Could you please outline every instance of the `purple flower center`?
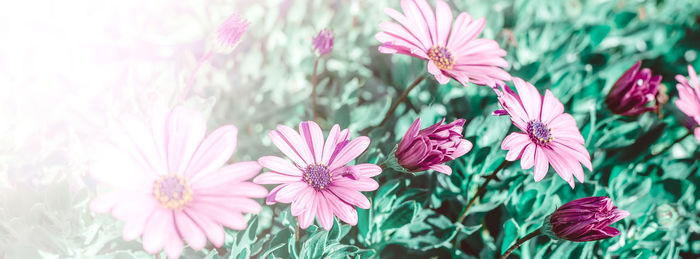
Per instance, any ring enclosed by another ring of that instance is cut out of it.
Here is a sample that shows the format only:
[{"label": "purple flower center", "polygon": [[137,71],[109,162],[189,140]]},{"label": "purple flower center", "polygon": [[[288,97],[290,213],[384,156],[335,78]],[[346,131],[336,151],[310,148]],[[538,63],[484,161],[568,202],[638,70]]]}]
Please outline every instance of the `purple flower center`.
[{"label": "purple flower center", "polygon": [[169,174],[161,177],[155,182],[153,192],[156,199],[165,207],[169,209],[182,209],[182,207],[192,200],[192,192],[186,180],[181,176],[174,174]]},{"label": "purple flower center", "polygon": [[304,170],[305,174],[304,175],[304,181],[317,190],[321,190],[323,189],[332,183],[332,176],[333,176],[331,172],[326,165],[318,164],[312,164],[307,166]]},{"label": "purple flower center", "polygon": [[551,129],[546,124],[536,120],[528,123],[527,132],[532,141],[540,145],[545,146],[554,139],[551,133]]},{"label": "purple flower center", "polygon": [[452,69],[455,63],[455,60],[451,52],[447,48],[440,46],[436,45],[429,49],[428,53],[428,57],[432,60],[439,69],[444,70]]}]

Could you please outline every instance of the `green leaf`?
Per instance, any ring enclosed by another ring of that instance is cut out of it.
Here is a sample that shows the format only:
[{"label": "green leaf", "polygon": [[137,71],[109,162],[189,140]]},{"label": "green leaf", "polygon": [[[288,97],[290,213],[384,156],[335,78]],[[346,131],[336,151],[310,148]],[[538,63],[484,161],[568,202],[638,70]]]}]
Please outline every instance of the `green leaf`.
[{"label": "green leaf", "polygon": [[391,213],[381,226],[380,228],[382,231],[394,229],[402,227],[410,223],[414,218],[415,214],[418,209],[416,201],[410,201],[402,204]]},{"label": "green leaf", "polygon": [[503,241],[501,247],[501,253],[499,254],[502,254],[507,250],[509,249],[511,245],[513,245],[518,238],[519,236],[520,227],[519,226],[515,220],[511,218],[511,219],[507,221],[504,225],[504,236]]}]

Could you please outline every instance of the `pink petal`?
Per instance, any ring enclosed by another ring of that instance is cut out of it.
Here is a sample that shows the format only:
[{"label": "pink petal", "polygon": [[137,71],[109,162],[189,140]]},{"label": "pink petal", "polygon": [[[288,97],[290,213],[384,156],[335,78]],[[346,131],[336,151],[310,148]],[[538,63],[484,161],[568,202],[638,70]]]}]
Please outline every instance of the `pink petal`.
[{"label": "pink petal", "polygon": [[[409,19],[401,13],[393,9],[385,8],[384,12],[392,18],[397,21],[405,28],[419,41],[420,45],[417,45],[424,51],[431,47],[432,43],[428,35],[424,31],[419,28],[425,27],[423,20],[419,21],[413,19]],[[402,1],[402,6],[404,4]],[[417,21],[419,24],[416,24]]]},{"label": "pink petal", "polygon": [[164,247],[171,229],[174,228],[173,221],[173,216],[171,210],[161,209],[156,209],[151,216],[147,223],[143,232],[142,242],[144,250],[150,254],[153,254],[158,252]]},{"label": "pink petal", "polygon": [[[299,166],[303,167],[309,164],[300,155],[294,147],[298,147],[305,144],[300,140],[301,137],[295,132],[293,133],[297,136],[290,139],[288,139],[289,136],[283,135],[281,131],[273,130],[269,132],[269,136],[275,146],[284,154],[288,157],[295,163]],[[298,137],[299,139],[295,138]]]},{"label": "pink petal", "polygon": [[425,20],[433,45],[439,44],[437,40],[437,34],[436,29],[435,16],[432,10],[432,7],[428,4],[426,0],[413,0],[422,16],[417,17],[423,17]]},{"label": "pink petal", "polygon": [[114,192],[109,193],[101,194],[91,201],[89,206],[91,211],[98,213],[105,213],[109,212],[115,205],[123,199],[122,193]]},{"label": "pink petal", "polygon": [[541,118],[543,123],[548,124],[557,116],[562,113],[563,113],[564,109],[563,104],[552,94],[550,90],[547,89],[543,101],[542,110],[542,114]]},{"label": "pink petal", "polygon": [[319,126],[315,122],[311,121],[308,121],[299,123],[299,131],[302,137],[306,142],[308,147],[311,147],[311,152],[313,156],[315,163],[321,163],[322,159],[323,150],[324,144],[324,138],[323,133]]},{"label": "pink petal", "polygon": [[264,172],[256,177],[253,181],[254,183],[261,184],[272,184],[289,183],[300,182],[302,177],[298,176],[292,176],[281,174],[274,172]]},{"label": "pink petal", "polygon": [[185,172],[185,176],[189,178],[200,173],[204,174],[212,172],[220,168],[229,160],[235,149],[237,142],[237,128],[231,125],[227,125],[219,128],[207,136],[197,149],[194,154]]},{"label": "pink petal", "polygon": [[[127,117],[122,123],[122,131],[115,135],[111,135],[115,145],[122,148],[122,151],[131,152],[131,156],[134,160],[138,161],[139,165],[148,165],[149,174],[164,174],[168,170],[164,158],[164,147],[156,145],[152,131],[148,129],[146,124],[139,120],[132,117]],[[164,128],[159,128],[161,132]]]},{"label": "pink petal", "polygon": [[434,63],[431,59],[428,63],[428,72],[435,76],[435,79],[441,84],[445,84],[449,82],[449,77],[445,75],[444,74]]},{"label": "pink petal", "polygon": [[535,166],[534,171],[534,176],[535,182],[538,182],[542,180],[547,173],[547,172],[549,168],[549,163],[545,154],[541,147],[537,146],[535,150],[534,165]]},{"label": "pink petal", "polygon": [[167,120],[167,156],[169,173],[182,173],[184,172],[194,153],[204,137],[206,129],[206,122],[200,113],[182,106],[178,106],[170,114]]},{"label": "pink petal", "polygon": [[286,160],[282,158],[274,156],[263,156],[258,159],[258,163],[264,167],[272,170],[278,173],[284,174],[292,176],[300,176],[304,173],[300,169],[293,164]]},{"label": "pink petal", "polygon": [[175,259],[180,257],[183,247],[183,243],[181,239],[174,230],[167,236],[169,236],[168,241],[166,241],[165,247],[167,258],[171,259]]},{"label": "pink petal", "polygon": [[312,198],[313,198],[316,192],[313,188],[308,188],[301,191],[300,192],[297,199],[293,201],[290,207],[291,212],[293,216],[299,216],[309,208],[310,208],[313,202]]},{"label": "pink petal", "polygon": [[122,232],[123,239],[126,241],[130,241],[135,239],[140,236],[143,232],[145,228],[147,222],[150,218],[154,211],[158,209],[151,209],[151,210],[136,216],[131,217],[126,223]]},{"label": "pink petal", "polygon": [[317,214],[317,219],[322,227],[327,230],[330,230],[333,224],[333,215],[331,210],[329,206],[326,202],[325,198],[323,194],[319,194],[321,195],[316,195]]},{"label": "pink petal", "polygon": [[270,191],[265,201],[266,201],[266,205],[271,205],[277,203],[276,198],[276,196],[279,191],[280,190],[286,186],[288,185],[286,184],[281,184],[279,185],[278,185]]},{"label": "pink petal", "polygon": [[453,17],[451,9],[447,3],[441,0],[437,0],[436,3],[436,33],[437,43],[441,46],[446,47],[452,21]]},{"label": "pink petal", "polygon": [[195,209],[185,209],[185,213],[201,228],[211,243],[216,247],[220,247],[223,245],[225,238],[225,234],[224,230],[220,224],[216,222],[211,218],[206,216],[206,214],[198,211]]},{"label": "pink petal", "polygon": [[307,164],[300,164],[302,166],[308,164],[312,164],[314,162],[314,158],[311,152],[310,148],[312,148],[299,134],[298,132],[289,127],[282,125],[278,125],[277,129],[292,148]]},{"label": "pink petal", "polygon": [[416,136],[420,129],[421,124],[421,120],[419,116],[412,124],[404,135],[404,136],[398,145],[397,151],[403,152],[412,142],[415,136]]},{"label": "pink petal", "polygon": [[323,153],[321,161],[322,164],[328,165],[331,158],[337,146],[340,128],[338,124],[337,124],[332,127],[330,131],[327,139],[325,142],[323,149]]},{"label": "pink petal", "polygon": [[359,191],[375,191],[378,187],[378,183],[370,178],[361,178],[357,180],[352,180],[348,178],[345,177],[332,181],[333,186],[338,186]]},{"label": "pink petal", "polygon": [[312,192],[309,198],[311,202],[309,204],[306,208],[307,208],[298,218],[300,228],[305,229],[310,225],[314,218],[316,213],[316,195],[318,195],[318,192]]},{"label": "pink petal", "polygon": [[200,189],[211,188],[232,183],[245,181],[257,174],[261,168],[260,164],[254,161],[247,161],[243,162],[240,162],[226,166],[212,173],[205,175],[196,175],[194,179],[190,179],[190,184],[193,189]]},{"label": "pink petal", "polygon": [[436,171],[447,175],[451,175],[452,171],[452,170],[449,166],[440,164],[441,165],[433,165],[429,166],[429,168]]},{"label": "pink petal", "polygon": [[204,215],[218,223],[222,225],[230,228],[236,230],[241,230],[246,228],[246,222],[241,213],[235,210],[229,209],[219,206],[207,203],[192,203],[188,205],[188,210],[195,211]]},{"label": "pink petal", "polygon": [[143,217],[143,214],[149,214],[155,207],[159,205],[155,199],[153,198],[152,194],[130,194],[128,195],[122,196],[122,200],[115,204],[111,211],[113,216],[118,219],[127,221],[135,217]]},{"label": "pink petal", "polygon": [[527,82],[519,78],[513,78],[513,82],[515,85],[524,107],[530,121],[535,120],[540,120],[540,111],[542,103],[542,97],[534,86]]},{"label": "pink petal", "polygon": [[533,167],[534,163],[535,155],[536,144],[532,143],[529,143],[525,148],[520,159],[522,169],[528,169],[532,167]]},{"label": "pink petal", "polygon": [[327,202],[332,209],[334,214],[341,220],[353,226],[357,225],[358,219],[358,215],[356,210],[350,205],[340,200],[338,197],[331,193],[327,192],[322,192]]},{"label": "pink petal", "polygon": [[382,173],[382,169],[378,166],[373,164],[361,164],[353,166],[353,168],[358,175],[365,177],[373,177]]},{"label": "pink petal", "polygon": [[515,150],[519,152],[520,151],[525,148],[525,146],[531,142],[530,138],[525,134],[518,132],[514,132],[505,137],[500,147],[504,150]]},{"label": "pink petal", "polygon": [[177,228],[179,232],[182,236],[184,240],[186,240],[190,247],[195,250],[201,250],[206,244],[206,237],[204,233],[190,217],[186,214],[182,212],[175,212],[175,220]]},{"label": "pink petal", "polygon": [[342,200],[352,205],[354,205],[364,209],[368,209],[370,207],[370,203],[368,199],[364,195],[358,191],[351,189],[343,187],[335,186],[331,186],[329,189],[330,191]]},{"label": "pink petal", "polygon": [[286,186],[278,191],[276,195],[276,201],[284,203],[290,203],[294,201],[298,197],[299,193],[303,191],[308,188],[312,188],[306,183],[297,180],[297,182],[291,183]]},{"label": "pink petal", "polygon": [[341,150],[338,153],[331,161],[331,163],[328,169],[332,170],[345,165],[349,162],[357,157],[364,152],[367,148],[370,142],[369,138],[364,136],[360,136],[349,143]]},{"label": "pink petal", "polygon": [[469,152],[472,149],[473,145],[472,143],[467,140],[463,139],[461,139],[456,149],[452,155],[453,158],[458,158]]},{"label": "pink petal", "polygon": [[238,197],[242,197],[261,198],[267,196],[267,190],[265,187],[249,182],[239,182],[241,183],[227,184],[223,184],[217,187],[205,188],[201,189],[197,188],[193,188],[194,193],[195,193],[199,196],[215,196]]},{"label": "pink petal", "polygon": [[[417,40],[415,36],[404,27],[398,24],[391,22],[383,22],[379,24],[379,28],[385,33],[392,37],[392,43],[400,45],[410,49],[416,52],[427,52],[427,48],[423,46],[421,42]],[[380,39],[382,43],[386,42]]]}]

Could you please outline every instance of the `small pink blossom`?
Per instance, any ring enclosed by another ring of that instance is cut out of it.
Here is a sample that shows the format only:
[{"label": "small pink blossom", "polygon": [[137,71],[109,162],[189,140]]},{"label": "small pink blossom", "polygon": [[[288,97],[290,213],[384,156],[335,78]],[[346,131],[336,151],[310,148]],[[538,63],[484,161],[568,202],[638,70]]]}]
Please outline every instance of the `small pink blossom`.
[{"label": "small pink blossom", "polygon": [[470,82],[481,85],[495,86],[504,84],[502,80],[510,80],[510,75],[502,69],[508,67],[508,63],[502,58],[507,54],[494,40],[479,38],[475,38],[483,31],[485,24],[485,18],[480,18],[475,20],[468,14],[464,12],[460,13],[453,24],[453,15],[451,9],[447,3],[441,0],[437,0],[435,13],[426,0],[401,0],[402,13],[390,8],[384,9],[385,13],[399,23],[385,22],[379,25],[382,31],[376,34],[375,38],[382,43],[378,49],[382,53],[410,55],[428,61],[428,70],[440,84],[446,84],[451,76],[465,86]]},{"label": "small pink blossom", "polygon": [[574,189],[574,175],[579,182],[583,183],[584,179],[583,170],[580,163],[592,171],[592,166],[589,154],[584,145],[584,140],[573,117],[567,113],[563,113],[564,108],[561,102],[547,89],[544,98],[533,85],[518,78],[512,78],[518,93],[516,94],[509,86],[502,86],[501,91],[497,91],[499,101],[504,110],[500,114],[506,113],[510,116],[512,123],[523,132],[513,132],[504,139],[501,146],[503,150],[508,150],[505,160],[512,161],[520,159],[522,169],[528,169],[534,167],[534,178],[536,182],[542,180],[548,171],[550,164],[560,176]]},{"label": "small pink blossom", "polygon": [[676,80],[679,82],[676,86],[679,93],[679,99],[675,101],[676,106],[689,117],[693,120],[692,127],[695,127],[694,134],[697,141],[700,141],[700,125],[697,124],[700,123],[700,80],[698,80],[698,75],[690,64],[688,67],[689,79],[681,75],[676,75]]},{"label": "small pink blossom", "polygon": [[358,215],[353,205],[367,210],[370,206],[370,201],[360,192],[377,190],[379,184],[371,178],[382,172],[381,167],[371,164],[346,165],[366,150],[370,142],[369,138],[362,136],[350,141],[348,129],[341,130],[337,124],[333,126],[325,141],[322,130],[315,122],[308,121],[300,123],[298,132],[282,124],[268,134],[279,150],[289,158],[292,162],[280,157],[272,156],[261,157],[258,161],[262,166],[271,170],[261,174],[254,179],[254,183],[265,184],[279,184],[272,190],[267,198],[267,204],[282,203],[291,203],[291,212],[293,216],[297,216],[301,228],[307,228],[316,217],[322,228],[330,230],[333,224],[333,214],[341,220],[351,225],[357,225]]},{"label": "small pink blossom", "polygon": [[588,197],[571,201],[558,208],[555,212],[546,218],[543,228],[545,234],[553,238],[579,242],[594,241],[613,237],[619,235],[620,231],[610,225],[630,215],[630,213],[624,210],[619,210],[613,204],[612,200],[607,197]]},{"label": "small pink blossom", "polygon": [[322,29],[316,37],[314,37],[312,41],[314,49],[318,52],[318,54],[322,56],[331,52],[333,48],[334,40],[334,34],[332,30],[328,29]]},{"label": "small pink blossom", "polygon": [[156,115],[150,123],[143,123],[137,120],[129,120],[111,134],[108,143],[99,149],[97,160],[91,168],[91,174],[98,182],[110,187],[112,192],[100,195],[90,203],[91,210],[100,213],[110,213],[116,218],[126,222],[123,232],[124,240],[132,240],[141,236],[144,250],[150,254],[159,253],[163,248],[169,258],[178,258],[183,248],[183,239],[196,251],[204,248],[208,240],[217,247],[223,246],[225,236],[224,227],[239,230],[247,228],[243,213],[258,213],[261,209],[260,204],[251,198],[263,198],[267,193],[266,188],[247,181],[260,171],[261,166],[253,161],[225,165],[233,153],[237,142],[237,128],[232,125],[223,126],[206,136],[206,122],[200,113],[181,106],[173,110]]},{"label": "small pink blossom", "polygon": [[216,37],[219,47],[225,50],[233,50],[238,44],[242,36],[246,31],[250,23],[244,18],[238,14],[234,13],[221,24],[217,30]]}]

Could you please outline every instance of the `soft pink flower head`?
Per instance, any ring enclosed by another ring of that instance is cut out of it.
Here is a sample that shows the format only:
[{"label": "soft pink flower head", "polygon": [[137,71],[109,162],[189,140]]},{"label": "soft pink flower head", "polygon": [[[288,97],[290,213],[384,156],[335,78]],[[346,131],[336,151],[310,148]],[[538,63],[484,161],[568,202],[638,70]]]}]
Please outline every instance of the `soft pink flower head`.
[{"label": "soft pink flower head", "polygon": [[553,238],[579,242],[594,241],[613,237],[619,235],[620,231],[610,225],[630,215],[627,211],[617,209],[613,204],[612,200],[607,197],[588,197],[571,201],[565,204],[545,219],[543,227],[545,234]]},{"label": "soft pink flower head", "polygon": [[328,29],[322,29],[317,36],[313,38],[312,43],[313,43],[313,47],[318,53],[320,56],[327,54],[331,52],[333,48],[334,38],[334,34],[332,30]]},{"label": "soft pink flower head", "polygon": [[536,182],[542,180],[548,171],[550,164],[560,176],[574,189],[574,175],[582,184],[584,180],[583,170],[580,163],[592,171],[592,166],[589,154],[584,145],[584,140],[573,117],[567,113],[563,113],[564,108],[561,102],[547,89],[544,98],[533,85],[518,78],[512,78],[518,93],[516,94],[509,86],[501,86],[502,91],[497,91],[499,102],[504,109],[496,114],[509,114],[513,124],[523,132],[513,132],[502,141],[502,150],[508,150],[505,160],[512,161],[520,159],[522,169],[528,169],[534,166],[534,177]]},{"label": "soft pink flower head", "polygon": [[451,168],[443,163],[454,160],[470,151],[473,145],[467,140],[462,138],[462,133],[465,120],[460,119],[448,124],[444,124],[444,118],[439,122],[427,128],[420,130],[421,121],[419,117],[413,123],[404,136],[397,148],[394,155],[399,165],[410,172],[418,172],[430,169],[449,175],[452,173]]},{"label": "soft pink flower head", "polygon": [[124,240],[132,240],[141,236],[144,250],[152,254],[165,250],[169,258],[177,258],[181,254],[184,239],[195,251],[204,248],[208,240],[218,247],[223,246],[225,235],[223,227],[239,230],[247,228],[243,213],[258,213],[261,209],[260,204],[251,198],[266,197],[267,191],[264,187],[247,181],[260,171],[261,166],[253,161],[225,165],[233,153],[237,142],[237,129],[232,125],[223,126],[206,136],[206,121],[199,113],[181,106],[169,112],[158,113],[149,124],[127,119],[119,129],[113,129],[107,144],[98,149],[96,162],[92,165],[91,174],[98,182],[110,187],[114,191],[98,196],[90,205],[91,210],[100,213],[110,212],[116,218],[126,222],[123,232]]},{"label": "soft pink flower head", "polygon": [[453,24],[453,15],[451,9],[447,3],[441,0],[437,0],[435,12],[425,0],[401,0],[402,13],[390,8],[384,9],[385,13],[399,23],[383,22],[379,26],[382,31],[376,34],[375,38],[382,43],[379,47],[379,51],[383,53],[395,53],[413,56],[428,61],[428,71],[435,76],[436,80],[441,84],[446,84],[451,76],[465,86],[470,82],[481,85],[495,86],[504,84],[502,80],[510,80],[510,75],[502,69],[508,67],[508,63],[502,58],[507,54],[494,40],[477,38],[484,28],[485,24],[485,18],[473,20],[471,16],[464,12],[460,13]]},{"label": "soft pink flower head", "polygon": [[697,141],[700,141],[700,125],[697,124],[700,123],[700,81],[698,80],[698,76],[692,66],[688,65],[689,80],[681,75],[676,75],[676,80],[679,82],[676,86],[679,93],[679,99],[675,101],[676,106],[683,112],[695,121],[693,124],[695,137]]},{"label": "soft pink flower head", "polygon": [[246,19],[235,13],[234,13],[221,24],[217,30],[216,37],[219,47],[220,47],[226,50],[230,50],[234,49],[237,45],[239,43],[240,39],[247,29],[249,25],[249,23]]},{"label": "soft pink flower head", "polygon": [[357,225],[358,215],[353,205],[367,210],[370,206],[370,201],[360,192],[377,190],[379,184],[371,178],[382,172],[381,167],[371,164],[346,165],[366,150],[370,142],[369,138],[362,136],[350,141],[348,129],[341,131],[339,125],[334,125],[330,131],[325,141],[322,130],[315,122],[309,121],[300,123],[298,132],[286,126],[281,125],[269,133],[271,140],[292,162],[280,157],[272,156],[261,157],[258,161],[261,165],[271,170],[261,174],[254,179],[254,183],[265,184],[279,184],[272,190],[267,198],[267,204],[282,203],[291,203],[291,212],[293,216],[297,216],[301,228],[307,228],[312,222],[315,217],[323,228],[330,230],[333,224],[333,214],[341,220],[351,225]]}]

